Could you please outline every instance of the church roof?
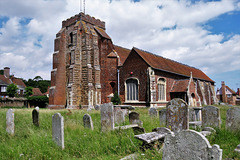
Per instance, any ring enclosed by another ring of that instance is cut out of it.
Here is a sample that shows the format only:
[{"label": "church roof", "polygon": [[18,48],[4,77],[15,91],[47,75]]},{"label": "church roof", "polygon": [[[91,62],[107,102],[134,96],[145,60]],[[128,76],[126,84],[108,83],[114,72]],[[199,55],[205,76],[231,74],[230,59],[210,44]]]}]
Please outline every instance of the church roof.
[{"label": "church roof", "polygon": [[125,48],[115,45],[114,46],[115,50],[120,58],[120,65],[122,66],[126,59],[130,53],[131,50]]},{"label": "church roof", "polygon": [[214,82],[212,79],[211,79],[204,73],[200,70],[196,68],[171,60],[154,54],[144,51],[134,47],[132,50],[133,50],[140,55],[145,62],[154,69],[160,70],[188,77],[190,77],[191,71],[192,73],[193,78]]},{"label": "church roof", "polygon": [[189,78],[188,80],[176,80],[174,81],[173,86],[170,92],[187,92],[189,82]]},{"label": "church roof", "polygon": [[94,27],[95,29],[98,33],[99,35],[100,33],[101,37],[103,37],[107,39],[111,40],[111,39],[105,31],[105,30],[102,29],[96,26]]}]

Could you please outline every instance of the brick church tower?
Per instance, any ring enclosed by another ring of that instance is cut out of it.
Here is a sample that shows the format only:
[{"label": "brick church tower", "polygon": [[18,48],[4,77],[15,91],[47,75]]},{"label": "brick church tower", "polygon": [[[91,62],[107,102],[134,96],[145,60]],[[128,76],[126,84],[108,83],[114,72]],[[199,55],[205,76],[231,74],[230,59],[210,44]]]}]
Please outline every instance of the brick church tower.
[{"label": "brick church tower", "polygon": [[53,69],[51,72],[51,86],[49,90],[49,108],[75,108],[80,106],[84,107],[85,106],[90,107],[99,104],[109,102],[108,95],[116,91],[117,85],[117,73],[118,57],[115,53],[111,38],[105,33],[105,22],[101,21],[83,13],[80,13],[62,22],[62,28],[56,35],[54,47],[53,60]]}]

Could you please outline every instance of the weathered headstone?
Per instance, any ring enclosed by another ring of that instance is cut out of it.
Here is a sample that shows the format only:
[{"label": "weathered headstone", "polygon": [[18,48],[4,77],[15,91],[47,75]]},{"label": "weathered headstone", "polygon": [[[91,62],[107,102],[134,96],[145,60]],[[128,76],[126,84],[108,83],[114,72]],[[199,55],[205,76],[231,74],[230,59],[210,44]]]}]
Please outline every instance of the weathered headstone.
[{"label": "weathered headstone", "polygon": [[12,109],[8,109],[8,110],[6,114],[6,130],[10,135],[14,135],[14,127],[15,129],[14,120],[14,110]]},{"label": "weathered headstone", "polygon": [[94,106],[95,110],[100,110],[100,105],[97,104]]},{"label": "weathered headstone", "polygon": [[133,121],[138,120],[139,120],[139,113],[135,112],[131,112],[129,115],[129,120],[130,124],[133,124]]},{"label": "weathered headstone", "polygon": [[156,108],[151,107],[149,110],[149,113],[150,117],[157,117],[158,113]]},{"label": "weathered headstone", "polygon": [[57,113],[53,115],[52,118],[52,138],[55,143],[63,149],[64,149],[64,119],[61,115],[60,113]]},{"label": "weathered headstone", "polygon": [[175,135],[170,134],[166,135],[164,142],[163,152],[163,156],[162,159],[165,160],[178,160],[182,159],[191,160],[221,160],[222,158],[222,149],[220,149],[218,145],[215,145],[211,146],[209,142],[203,135],[196,131],[192,130],[182,130],[182,131],[175,133]]},{"label": "weathered headstone", "polygon": [[174,132],[178,132],[182,130],[187,129],[189,128],[188,113],[188,106],[186,102],[179,98],[176,98],[172,100],[167,104],[166,117],[166,124],[167,128],[171,129]]},{"label": "weathered headstone", "polygon": [[90,115],[89,114],[85,114],[83,117],[84,128],[90,128],[92,131],[94,129],[92,119]]},{"label": "weathered headstone", "polygon": [[231,108],[227,110],[226,121],[226,128],[233,131],[240,131],[240,108],[236,107],[232,108]]},{"label": "weathered headstone", "polygon": [[193,107],[189,107],[189,121],[191,122],[192,121],[196,121],[196,116],[195,111]]},{"label": "weathered headstone", "polygon": [[33,124],[37,126],[39,126],[39,109],[34,109],[32,112],[32,116]]},{"label": "weathered headstone", "polygon": [[102,104],[100,107],[101,115],[101,130],[104,132],[110,130],[114,130],[114,111],[113,104],[111,103],[104,103],[106,104]]},{"label": "weathered headstone", "polygon": [[167,128],[163,127],[159,128],[161,127],[156,128],[152,129],[153,132],[156,132],[160,134],[171,134],[174,132],[171,132],[171,130]]},{"label": "weathered headstone", "polygon": [[220,128],[220,112],[219,108],[218,108],[214,106],[205,106],[204,108],[203,106],[202,113],[202,127],[209,127]]},{"label": "weathered headstone", "polygon": [[166,109],[163,109],[159,111],[159,114],[160,126],[165,126],[166,124]]},{"label": "weathered headstone", "polygon": [[120,109],[116,109],[115,112],[115,118],[114,116],[115,123],[119,125],[120,124],[124,123],[125,121],[125,113]]}]

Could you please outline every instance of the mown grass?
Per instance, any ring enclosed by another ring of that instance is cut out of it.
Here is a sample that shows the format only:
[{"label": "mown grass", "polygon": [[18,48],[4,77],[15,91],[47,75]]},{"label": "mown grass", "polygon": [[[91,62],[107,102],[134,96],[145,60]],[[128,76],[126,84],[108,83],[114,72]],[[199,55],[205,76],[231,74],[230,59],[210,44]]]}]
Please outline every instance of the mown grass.
[{"label": "mown grass", "polygon": [[[85,110],[72,110],[72,114],[68,114],[68,110],[56,110],[40,109],[40,127],[37,127],[32,124],[32,109],[14,109],[15,113],[15,135],[11,136],[6,133],[6,116],[7,108],[3,109],[0,109],[0,159],[85,159],[103,159],[109,160],[120,159],[130,154],[134,153],[138,153],[138,159],[161,159],[161,153],[157,150],[146,150],[144,153],[140,148],[142,142],[134,138],[134,135],[132,129],[126,130],[119,130],[103,133],[101,132],[100,111],[94,111],[88,112]],[[219,106],[221,110],[223,124],[222,125],[222,129],[217,130],[217,134],[212,136],[207,137],[211,144],[218,144],[223,151],[223,158],[231,158],[240,159],[240,156],[233,151],[240,142],[240,133],[233,133],[225,130],[225,123],[227,106]],[[56,113],[60,113],[64,118],[64,127],[65,149],[63,150],[52,141],[52,116]],[[152,118],[148,117],[148,108],[137,108],[136,112],[140,113],[140,120],[143,121],[143,126],[147,132],[151,132],[153,128],[159,127],[159,117]],[[83,127],[83,122],[82,118],[85,113],[91,114],[94,126],[94,130],[87,129]],[[125,124],[128,124],[128,117]]]}]

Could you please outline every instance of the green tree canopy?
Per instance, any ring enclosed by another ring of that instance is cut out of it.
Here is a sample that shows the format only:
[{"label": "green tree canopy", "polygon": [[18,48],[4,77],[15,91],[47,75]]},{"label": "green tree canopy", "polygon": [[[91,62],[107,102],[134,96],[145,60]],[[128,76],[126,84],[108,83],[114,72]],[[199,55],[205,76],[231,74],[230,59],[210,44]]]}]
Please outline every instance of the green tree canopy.
[{"label": "green tree canopy", "polygon": [[33,93],[33,89],[32,91],[33,87],[29,86],[25,88],[25,91],[24,96],[27,97],[31,96]]},{"label": "green tree canopy", "polygon": [[18,88],[15,84],[11,83],[13,84],[8,85],[7,90],[7,94],[9,97],[13,97],[17,96],[17,92]]},{"label": "green tree canopy", "polygon": [[47,92],[48,88],[51,84],[51,81],[49,80],[44,80],[40,77],[42,76],[37,76],[33,79],[28,79],[28,81],[24,80],[25,85],[28,86],[35,88],[39,88],[42,93],[43,93]]}]

